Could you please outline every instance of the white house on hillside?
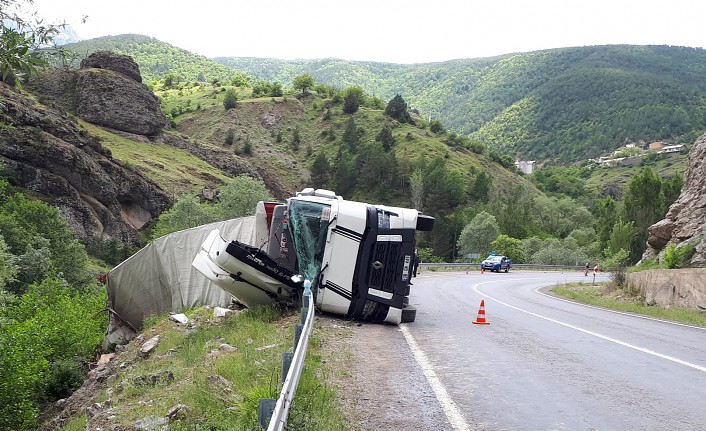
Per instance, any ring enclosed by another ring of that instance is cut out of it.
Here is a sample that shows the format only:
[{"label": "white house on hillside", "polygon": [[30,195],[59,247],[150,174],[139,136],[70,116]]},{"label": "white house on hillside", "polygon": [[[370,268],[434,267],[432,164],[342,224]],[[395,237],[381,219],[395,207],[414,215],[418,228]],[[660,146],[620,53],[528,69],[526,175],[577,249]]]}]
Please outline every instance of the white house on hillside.
[{"label": "white house on hillside", "polygon": [[676,153],[681,152],[684,147],[684,145],[673,145],[669,146],[664,146],[661,151],[661,153]]},{"label": "white house on hillside", "polygon": [[534,167],[535,161],[516,161],[514,165],[520,169],[520,170],[526,174],[532,174],[534,170]]}]

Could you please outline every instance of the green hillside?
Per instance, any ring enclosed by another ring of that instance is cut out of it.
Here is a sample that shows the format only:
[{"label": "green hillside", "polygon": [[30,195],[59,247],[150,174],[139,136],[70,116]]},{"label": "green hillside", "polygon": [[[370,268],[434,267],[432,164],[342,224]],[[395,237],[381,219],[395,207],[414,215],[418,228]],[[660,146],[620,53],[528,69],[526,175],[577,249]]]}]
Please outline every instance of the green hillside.
[{"label": "green hillside", "polygon": [[212,82],[216,80],[224,83],[239,82],[245,83],[252,78],[240,72],[214,62],[200,55],[194,54],[147,36],[131,34],[102,37],[65,45],[65,48],[77,54],[71,66],[77,67],[82,59],[95,51],[111,51],[132,56],[139,65],[143,81],[148,84],[161,80],[168,74],[175,76],[177,81],[189,81]]},{"label": "green hillside", "polygon": [[327,60],[288,61],[246,58],[218,58],[214,60],[264,79],[289,84],[293,76],[307,72],[318,81],[343,88],[358,85],[386,100],[399,93],[425,117],[438,118],[445,126],[515,158],[566,163],[599,156],[620,146],[626,141],[659,140],[690,142],[706,129],[706,50],[678,47],[617,45],[558,49],[484,59],[458,60],[441,63],[403,65]]},{"label": "green hillside", "polygon": [[706,51],[702,49],[666,46],[613,45],[556,49],[486,58],[411,65],[371,62],[355,62],[332,58],[288,61],[273,59],[218,57],[210,60],[146,36],[123,35],[95,39],[67,45],[81,57],[97,50],[111,50],[133,56],[140,66],[146,82],[151,83],[171,74],[184,81],[231,82],[246,78],[281,84],[288,89],[297,75],[309,74],[319,83],[339,89],[357,86],[386,102],[399,93],[424,119],[438,119],[448,129],[483,143],[491,149],[516,159],[565,164],[597,157],[618,148],[626,142],[664,140],[671,143],[690,143],[706,128]]}]

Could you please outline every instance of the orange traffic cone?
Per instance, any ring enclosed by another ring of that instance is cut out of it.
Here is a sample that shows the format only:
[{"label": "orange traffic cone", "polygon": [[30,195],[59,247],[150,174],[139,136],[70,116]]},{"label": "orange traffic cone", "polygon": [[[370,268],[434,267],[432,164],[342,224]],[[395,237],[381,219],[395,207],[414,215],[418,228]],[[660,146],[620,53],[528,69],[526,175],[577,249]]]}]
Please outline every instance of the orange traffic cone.
[{"label": "orange traffic cone", "polygon": [[490,323],[491,322],[487,322],[485,317],[484,300],[481,300],[480,307],[476,320],[471,323],[476,324],[489,325]]}]

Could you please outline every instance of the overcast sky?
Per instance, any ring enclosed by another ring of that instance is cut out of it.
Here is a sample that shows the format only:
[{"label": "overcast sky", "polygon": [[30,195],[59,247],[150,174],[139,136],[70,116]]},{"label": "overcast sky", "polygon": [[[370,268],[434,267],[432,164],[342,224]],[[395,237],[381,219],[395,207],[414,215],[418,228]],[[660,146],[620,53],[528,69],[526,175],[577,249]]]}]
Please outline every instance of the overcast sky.
[{"label": "overcast sky", "polygon": [[457,0],[248,0],[200,0],[188,2],[177,0],[35,0],[32,8],[47,20],[60,20],[70,24],[82,39],[130,33],[142,34],[207,57],[228,56],[291,59],[306,59],[332,57],[352,60],[406,63],[434,62],[463,58],[475,58],[552,48],[612,44],[649,44],[706,47],[706,0]]}]

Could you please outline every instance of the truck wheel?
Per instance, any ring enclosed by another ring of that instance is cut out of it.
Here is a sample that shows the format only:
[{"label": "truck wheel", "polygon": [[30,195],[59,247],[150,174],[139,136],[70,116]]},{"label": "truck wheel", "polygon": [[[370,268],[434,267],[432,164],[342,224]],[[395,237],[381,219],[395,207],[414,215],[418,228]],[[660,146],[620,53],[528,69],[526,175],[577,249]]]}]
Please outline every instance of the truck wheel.
[{"label": "truck wheel", "polygon": [[416,308],[413,306],[407,305],[405,306],[404,306],[401,312],[401,323],[407,323],[414,322],[416,318]]},{"label": "truck wheel", "polygon": [[362,320],[366,320],[371,322],[378,323],[383,322],[389,310],[389,306],[372,301],[366,300],[363,311],[361,316]]}]

